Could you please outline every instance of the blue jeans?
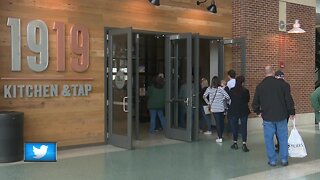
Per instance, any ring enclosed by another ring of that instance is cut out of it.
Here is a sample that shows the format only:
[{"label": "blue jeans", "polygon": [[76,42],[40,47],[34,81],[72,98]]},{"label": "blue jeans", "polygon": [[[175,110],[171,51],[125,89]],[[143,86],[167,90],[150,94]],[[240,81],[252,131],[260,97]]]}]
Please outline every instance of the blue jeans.
[{"label": "blue jeans", "polygon": [[279,121],[273,122],[265,120],[263,121],[264,135],[266,152],[267,152],[268,161],[271,163],[276,163],[277,161],[277,157],[273,140],[276,133],[279,139],[280,153],[279,151],[280,155],[281,162],[288,162],[288,133],[287,120],[285,119],[281,121]]},{"label": "blue jeans", "polygon": [[203,107],[204,106],[200,106],[199,109],[201,117],[200,129],[204,130],[206,124],[207,126],[207,131],[212,131],[211,128],[211,119],[209,118],[209,114],[205,114]]},{"label": "blue jeans", "polygon": [[217,132],[218,136],[218,138],[222,138],[222,136],[224,129],[224,112],[217,112],[213,113],[216,123]]},{"label": "blue jeans", "polygon": [[241,129],[242,141],[245,142],[247,141],[247,124],[248,116],[245,116],[238,118],[239,117],[231,116],[230,115],[229,120],[231,127],[233,135],[233,140],[236,141],[238,140],[238,130],[239,128],[238,119],[240,119],[241,123]]},{"label": "blue jeans", "polygon": [[162,109],[149,109],[150,115],[150,127],[149,131],[150,133],[154,133],[156,126],[156,117],[158,114],[158,116],[160,120],[161,125],[164,129],[166,128],[166,124],[164,114]]}]

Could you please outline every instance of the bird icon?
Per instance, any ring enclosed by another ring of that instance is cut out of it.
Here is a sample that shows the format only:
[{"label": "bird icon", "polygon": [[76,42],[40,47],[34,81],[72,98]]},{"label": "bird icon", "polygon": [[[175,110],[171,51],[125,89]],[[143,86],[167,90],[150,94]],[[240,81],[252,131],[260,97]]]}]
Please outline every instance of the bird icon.
[{"label": "bird icon", "polygon": [[40,148],[35,148],[37,147],[33,146],[33,152],[35,156],[34,157],[34,158],[39,159],[40,159],[46,155],[47,153],[48,146],[44,145],[41,145]]}]

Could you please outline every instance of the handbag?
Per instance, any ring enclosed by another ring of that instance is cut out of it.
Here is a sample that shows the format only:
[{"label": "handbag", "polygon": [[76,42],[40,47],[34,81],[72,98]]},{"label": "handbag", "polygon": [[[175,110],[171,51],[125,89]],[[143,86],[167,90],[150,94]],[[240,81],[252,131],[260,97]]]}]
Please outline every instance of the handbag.
[{"label": "handbag", "polygon": [[203,106],[204,112],[206,115],[211,113],[209,109],[209,105],[205,105]]},{"label": "handbag", "polygon": [[290,135],[288,139],[288,152],[290,157],[293,157],[302,158],[308,155],[307,154],[306,148],[301,136],[300,135],[295,125],[295,119],[292,120],[293,124],[293,128],[290,133]]}]

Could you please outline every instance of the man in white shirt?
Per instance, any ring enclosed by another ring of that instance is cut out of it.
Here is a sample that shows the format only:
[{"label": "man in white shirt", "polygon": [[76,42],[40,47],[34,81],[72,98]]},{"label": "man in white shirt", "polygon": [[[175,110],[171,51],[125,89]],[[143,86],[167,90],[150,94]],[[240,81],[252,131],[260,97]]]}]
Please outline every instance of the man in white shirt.
[{"label": "man in white shirt", "polygon": [[229,70],[227,74],[228,74],[229,81],[227,82],[227,86],[229,89],[230,90],[234,87],[235,87],[236,82],[235,78],[236,76],[236,72],[232,69],[230,70]]}]

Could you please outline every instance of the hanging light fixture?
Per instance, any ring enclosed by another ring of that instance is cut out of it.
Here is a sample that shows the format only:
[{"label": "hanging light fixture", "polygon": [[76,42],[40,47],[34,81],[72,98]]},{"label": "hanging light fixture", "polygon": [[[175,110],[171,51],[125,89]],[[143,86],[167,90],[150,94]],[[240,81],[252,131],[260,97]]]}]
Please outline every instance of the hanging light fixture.
[{"label": "hanging light fixture", "polygon": [[160,0],[148,0],[150,3],[156,6],[159,6],[160,4]]},{"label": "hanging light fixture", "polygon": [[[215,4],[215,1],[213,0],[211,1],[211,5],[207,7],[207,10],[212,13],[217,13],[217,8]],[[199,5],[203,3],[207,2],[207,0],[202,0],[204,1],[197,1],[196,4]]]},{"label": "hanging light fixture", "polygon": [[207,10],[212,13],[217,13],[217,8],[215,4],[215,2],[216,1],[212,0],[211,5],[207,7]]},{"label": "hanging light fixture", "polygon": [[279,24],[279,29],[283,31],[286,31],[286,26],[292,24],[293,24],[293,28],[287,32],[290,33],[305,33],[305,30],[301,29],[300,26],[299,20],[295,20],[295,23],[291,23],[285,24],[284,21],[280,21]]},{"label": "hanging light fixture", "polygon": [[295,20],[295,24],[294,22],[293,27],[290,31],[287,32],[290,33],[305,33],[305,30],[301,29],[300,26],[299,20]]}]

